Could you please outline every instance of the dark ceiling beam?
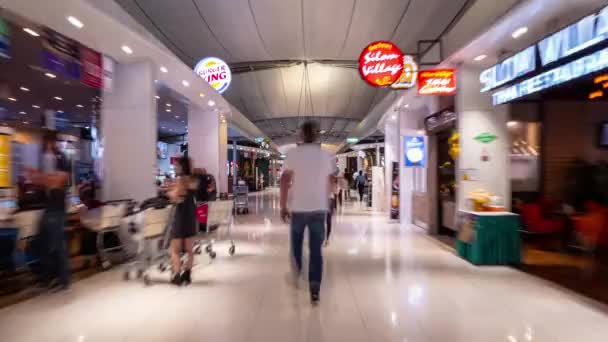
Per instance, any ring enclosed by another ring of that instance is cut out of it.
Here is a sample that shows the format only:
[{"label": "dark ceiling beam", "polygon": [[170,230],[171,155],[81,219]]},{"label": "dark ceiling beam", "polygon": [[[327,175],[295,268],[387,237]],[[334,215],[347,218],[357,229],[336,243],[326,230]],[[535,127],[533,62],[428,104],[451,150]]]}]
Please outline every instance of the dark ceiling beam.
[{"label": "dark ceiling beam", "polygon": [[272,69],[290,67],[302,64],[307,64],[316,63],[338,67],[349,68],[358,68],[358,61],[354,60],[341,60],[319,59],[291,59],[287,60],[279,60],[257,61],[252,61],[233,63],[229,63],[232,73],[240,73]]}]

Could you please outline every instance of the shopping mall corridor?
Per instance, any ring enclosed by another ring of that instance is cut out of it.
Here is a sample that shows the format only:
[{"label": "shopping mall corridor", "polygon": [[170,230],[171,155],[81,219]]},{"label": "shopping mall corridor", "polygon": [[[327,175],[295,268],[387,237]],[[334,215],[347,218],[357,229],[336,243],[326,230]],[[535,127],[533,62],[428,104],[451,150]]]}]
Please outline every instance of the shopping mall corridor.
[{"label": "shopping mall corridor", "polygon": [[448,249],[415,228],[388,223],[384,214],[373,214],[350,202],[338,217],[334,236],[326,252],[326,270],[320,306],[311,307],[306,289],[294,289],[286,281],[288,266],[288,230],[278,217],[278,194],[274,189],[250,197],[251,214],[239,216],[235,228],[237,254],[229,258],[224,244],[217,244],[218,258],[210,264],[208,257],[200,257],[194,272],[194,283],[188,287],[176,288],[166,283],[167,274],[155,274],[156,283],[148,287],[137,281],[123,282],[120,267],[76,283],[69,292],[43,295],[0,311],[0,341],[94,342],[119,341],[132,342],[205,341],[242,342],[265,341],[443,341],[510,341],[605,341],[608,334],[608,317],[602,308],[575,295],[510,268],[475,267],[457,257]]}]

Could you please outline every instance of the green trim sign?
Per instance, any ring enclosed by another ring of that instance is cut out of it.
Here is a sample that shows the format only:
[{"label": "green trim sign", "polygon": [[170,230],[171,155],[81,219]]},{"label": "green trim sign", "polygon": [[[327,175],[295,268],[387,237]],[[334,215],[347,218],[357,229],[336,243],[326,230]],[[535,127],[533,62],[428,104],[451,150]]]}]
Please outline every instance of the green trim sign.
[{"label": "green trim sign", "polygon": [[486,132],[474,137],[474,141],[475,140],[482,143],[487,144],[497,139],[497,136]]}]

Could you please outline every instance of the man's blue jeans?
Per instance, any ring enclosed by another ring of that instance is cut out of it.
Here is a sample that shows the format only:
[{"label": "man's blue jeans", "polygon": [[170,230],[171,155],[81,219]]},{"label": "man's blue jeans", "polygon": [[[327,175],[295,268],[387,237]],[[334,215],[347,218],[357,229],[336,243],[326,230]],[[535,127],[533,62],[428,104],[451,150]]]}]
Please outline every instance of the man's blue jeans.
[{"label": "man's blue jeans", "polygon": [[309,252],[310,256],[309,267],[309,279],[311,291],[319,291],[322,279],[323,266],[322,245],[325,238],[325,223],[326,211],[316,211],[314,212],[296,212],[292,213],[291,224],[291,249],[295,266],[298,272],[302,270],[302,258],[304,234],[306,227],[308,227],[309,233]]}]

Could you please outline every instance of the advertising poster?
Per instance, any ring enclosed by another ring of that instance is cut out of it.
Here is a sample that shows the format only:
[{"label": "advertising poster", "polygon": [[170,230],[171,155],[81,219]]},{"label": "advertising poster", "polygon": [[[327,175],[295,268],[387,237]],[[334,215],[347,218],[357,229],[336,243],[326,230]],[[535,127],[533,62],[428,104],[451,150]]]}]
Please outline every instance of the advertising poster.
[{"label": "advertising poster", "polygon": [[6,58],[10,58],[10,31],[7,23],[1,17],[0,20],[0,57]]},{"label": "advertising poster", "polygon": [[76,79],[80,79],[80,47],[79,43],[48,28],[44,30],[43,49],[43,61],[42,66],[46,69],[56,73]]},{"label": "advertising poster", "polygon": [[86,85],[97,89],[101,89],[102,85],[103,72],[102,65],[102,55],[94,50],[81,46],[80,55],[81,60],[82,70],[81,82]]},{"label": "advertising poster", "polygon": [[0,188],[6,188],[11,187],[11,153],[12,139],[11,135],[7,134],[0,133]]},{"label": "advertising poster", "polygon": [[400,191],[399,168],[399,162],[392,162],[392,181],[391,190],[390,213],[390,219],[395,220],[399,220],[400,214]]},{"label": "advertising poster", "polygon": [[425,167],[426,161],[426,154],[425,141],[424,137],[420,136],[404,136],[404,162],[406,167]]}]

